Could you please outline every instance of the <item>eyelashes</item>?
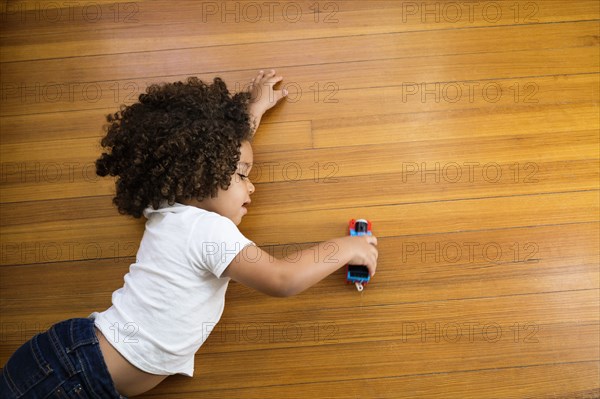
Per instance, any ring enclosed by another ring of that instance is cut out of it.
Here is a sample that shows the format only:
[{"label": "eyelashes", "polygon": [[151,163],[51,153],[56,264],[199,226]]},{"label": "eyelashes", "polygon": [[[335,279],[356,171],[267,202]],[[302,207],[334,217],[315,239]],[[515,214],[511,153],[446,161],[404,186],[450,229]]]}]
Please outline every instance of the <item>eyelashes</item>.
[{"label": "eyelashes", "polygon": [[240,174],[242,173],[238,173],[236,174],[242,178],[242,180],[246,180],[248,177],[248,175]]}]

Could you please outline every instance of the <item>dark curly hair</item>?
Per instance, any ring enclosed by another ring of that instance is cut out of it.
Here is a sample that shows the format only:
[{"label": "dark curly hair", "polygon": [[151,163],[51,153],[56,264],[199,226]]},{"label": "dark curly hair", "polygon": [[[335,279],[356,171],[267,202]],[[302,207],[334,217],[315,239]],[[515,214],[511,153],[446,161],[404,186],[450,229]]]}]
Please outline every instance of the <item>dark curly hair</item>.
[{"label": "dark curly hair", "polygon": [[97,176],[116,176],[116,196],[112,199],[121,214],[129,214],[136,218],[141,217],[145,208],[151,205],[154,209],[158,209],[161,201],[166,200],[171,206],[176,201],[193,198],[200,200],[216,196],[218,188],[227,189],[240,157],[240,148],[243,141],[252,139],[253,132],[247,108],[251,96],[247,91],[232,95],[228,91],[225,83],[218,77],[209,85],[195,77],[189,77],[185,83],[179,82],[150,85],[135,104],[127,106],[122,105],[118,112],[106,116],[108,124],[104,126],[107,135],[101,140],[101,146],[108,150],[95,163]]}]

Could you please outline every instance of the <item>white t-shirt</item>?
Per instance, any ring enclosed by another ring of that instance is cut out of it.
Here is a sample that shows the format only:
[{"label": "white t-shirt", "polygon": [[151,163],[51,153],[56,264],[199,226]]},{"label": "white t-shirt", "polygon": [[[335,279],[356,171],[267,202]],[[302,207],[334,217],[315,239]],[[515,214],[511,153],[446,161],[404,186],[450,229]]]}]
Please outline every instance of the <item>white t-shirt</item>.
[{"label": "white t-shirt", "polygon": [[220,277],[233,258],[246,246],[254,243],[245,237],[231,220],[212,212],[177,203],[171,206],[164,202],[157,211],[150,207],[143,211],[147,221],[135,262],[124,277],[124,286],[113,293],[111,307],[103,312],[94,312],[90,316],[111,344],[133,365],[146,372],[161,375],[183,374],[192,377],[194,369],[194,356],[222,315],[226,290],[230,279]]}]

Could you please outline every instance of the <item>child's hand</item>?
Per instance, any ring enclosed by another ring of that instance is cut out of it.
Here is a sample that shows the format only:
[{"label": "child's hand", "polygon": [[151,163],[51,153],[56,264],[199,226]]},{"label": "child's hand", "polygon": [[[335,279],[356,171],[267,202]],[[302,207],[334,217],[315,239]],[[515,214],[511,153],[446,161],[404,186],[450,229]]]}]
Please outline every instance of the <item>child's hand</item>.
[{"label": "child's hand", "polygon": [[249,91],[251,95],[250,105],[250,109],[256,116],[260,116],[269,109],[273,107],[277,102],[287,95],[287,90],[274,90],[273,87],[276,83],[280,82],[283,78],[282,76],[277,76],[274,70],[270,70],[268,73],[264,73],[264,71],[260,71],[256,77],[252,80]]},{"label": "child's hand", "polygon": [[283,78],[282,76],[277,76],[274,70],[270,70],[268,73],[264,73],[264,71],[260,71],[256,77],[252,81],[249,90],[250,96],[250,103],[248,107],[248,111],[255,124],[255,130],[258,125],[262,116],[267,110],[271,108],[287,95],[287,90],[274,90],[273,87],[276,83],[280,82]]},{"label": "child's hand", "polygon": [[345,239],[350,240],[351,246],[353,250],[353,254],[351,259],[348,263],[351,265],[365,265],[369,270],[370,277],[373,277],[377,268],[378,250],[376,246],[377,244],[377,238],[374,236],[354,236],[350,237],[345,237]]}]

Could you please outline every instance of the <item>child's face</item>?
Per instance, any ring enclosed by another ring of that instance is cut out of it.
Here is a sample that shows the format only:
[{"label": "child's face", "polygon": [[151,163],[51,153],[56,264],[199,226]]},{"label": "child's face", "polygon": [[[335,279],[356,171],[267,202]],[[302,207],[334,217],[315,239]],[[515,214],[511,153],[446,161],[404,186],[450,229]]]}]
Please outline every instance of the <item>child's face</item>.
[{"label": "child's face", "polygon": [[249,141],[243,141],[241,147],[240,160],[236,171],[231,179],[231,183],[227,190],[219,189],[215,198],[206,198],[201,201],[191,200],[184,203],[195,206],[203,209],[217,213],[232,220],[236,225],[240,225],[243,216],[248,212],[244,205],[250,202],[250,195],[255,191],[255,187],[249,180],[248,176],[252,167],[253,159],[253,151]]}]

